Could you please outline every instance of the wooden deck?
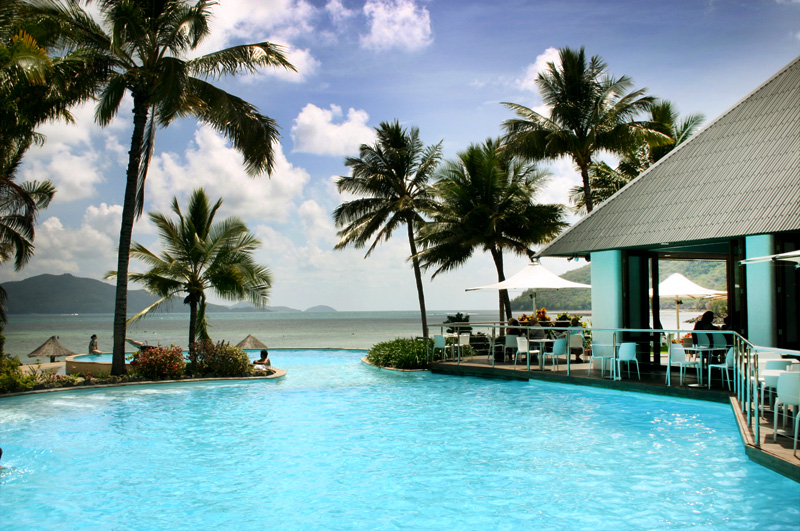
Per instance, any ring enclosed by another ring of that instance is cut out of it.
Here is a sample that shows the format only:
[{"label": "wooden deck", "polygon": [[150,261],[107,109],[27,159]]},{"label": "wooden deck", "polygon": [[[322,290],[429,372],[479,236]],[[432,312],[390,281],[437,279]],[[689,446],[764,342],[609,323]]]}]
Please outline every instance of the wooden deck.
[{"label": "wooden deck", "polygon": [[533,361],[529,372],[526,363],[498,362],[493,363],[484,356],[432,362],[429,367],[432,372],[442,374],[523,380],[541,380],[560,383],[598,387],[623,391],[629,391],[710,401],[730,404],[737,421],[746,453],[750,459],[800,483],[800,447],[797,456],[793,455],[792,445],[791,418],[785,427],[789,434],[784,433],[779,418],[777,442],[773,442],[773,417],[771,411],[762,412],[758,445],[754,439],[754,430],[749,427],[734,393],[728,391],[723,382],[716,379],[719,373],[715,371],[711,390],[706,386],[698,386],[694,371],[690,372],[684,385],[680,387],[677,369],[672,370],[672,386],[665,385],[666,371],[665,367],[640,365],[641,381],[636,378],[635,364],[630,379],[623,365],[621,380],[613,380],[602,376],[598,362],[592,371],[588,362],[571,362],[568,376],[567,366],[562,360],[556,370],[549,363],[543,371]]}]

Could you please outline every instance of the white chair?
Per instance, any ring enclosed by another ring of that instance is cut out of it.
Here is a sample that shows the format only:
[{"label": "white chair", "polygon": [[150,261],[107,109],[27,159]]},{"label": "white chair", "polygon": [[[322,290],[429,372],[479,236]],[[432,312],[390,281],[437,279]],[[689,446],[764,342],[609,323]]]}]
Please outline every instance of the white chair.
[{"label": "white chair", "polygon": [[532,354],[539,355],[541,351],[533,349],[535,350],[530,349],[530,344],[527,338],[523,336],[509,336],[516,339],[516,343],[517,349],[514,358],[514,365],[516,366],[519,356],[523,354],[526,356],[526,360],[529,360],[529,358]]},{"label": "white chair", "polygon": [[519,345],[518,338],[521,336],[513,335],[506,335],[503,350],[503,359],[505,360],[506,353],[510,348],[513,352],[508,356],[512,356],[516,353],[514,349],[518,349],[518,343]]},{"label": "white chair", "polygon": [[689,360],[683,347],[676,344],[670,344],[669,359],[667,369],[667,379],[664,381],[669,382],[670,378],[670,371],[673,366],[678,366],[680,370],[680,385],[684,385],[685,376],[687,367],[695,367],[697,374],[699,383],[702,385],[702,377],[701,362],[698,360]]},{"label": "white chair", "polygon": [[459,333],[457,342],[453,347],[458,349],[458,357],[460,361],[463,351],[463,347],[469,346],[470,342],[470,333],[466,332],[467,333]]},{"label": "white chair", "polygon": [[579,356],[583,356],[585,354],[584,339],[582,333],[574,333],[570,335],[569,346],[570,354],[574,354],[574,351],[579,351],[579,353],[575,353]]},{"label": "white chair", "polygon": [[[793,361],[787,359],[767,359],[763,364],[763,368],[759,368],[759,381],[761,389],[760,394],[761,406],[764,407],[765,403],[764,397],[766,389],[769,389],[769,402],[771,405],[772,397],[772,390],[777,388],[778,375],[772,371],[788,371]],[[759,365],[762,366],[761,359]]]},{"label": "white chair", "polygon": [[553,344],[553,350],[550,352],[542,352],[540,356],[543,356],[543,363],[546,364],[547,358],[548,356],[552,358],[553,362],[553,366],[557,371],[558,365],[559,356],[569,356],[569,352],[567,348],[567,338],[560,338],[555,340]]},{"label": "white chair", "polygon": [[734,366],[734,350],[732,346],[728,351],[725,358],[725,362],[721,364],[708,364],[708,388],[711,389],[711,372],[712,368],[720,369],[724,374],[724,378],[729,391],[731,390],[730,377],[730,372]]},{"label": "white chair", "polygon": [[625,342],[621,344],[619,351],[619,355],[617,359],[617,374],[621,375],[621,363],[627,363],[628,376],[630,379],[630,363],[632,362],[636,364],[638,380],[641,380],[639,369],[638,360],[636,356],[636,343],[632,342]]},{"label": "white chair", "polygon": [[800,412],[800,378],[800,372],[789,372],[787,371],[779,376],[777,384],[777,396],[775,404],[775,410],[773,426],[773,442],[777,441],[777,423],[779,407],[784,408],[784,427],[786,419],[786,410],[787,406],[795,406],[794,425],[794,432],[793,453],[796,457],[797,449],[798,431]]},{"label": "white chair", "polygon": [[434,345],[432,351],[432,357],[434,359],[436,350],[442,350],[442,359],[444,360],[446,357],[446,338],[442,335],[434,335]]},{"label": "white chair", "polygon": [[606,360],[611,361],[609,369],[610,373],[614,373],[614,353],[611,345],[594,344],[592,345],[589,370],[591,371],[594,367],[594,360],[601,360],[601,377],[604,377],[605,365]]}]

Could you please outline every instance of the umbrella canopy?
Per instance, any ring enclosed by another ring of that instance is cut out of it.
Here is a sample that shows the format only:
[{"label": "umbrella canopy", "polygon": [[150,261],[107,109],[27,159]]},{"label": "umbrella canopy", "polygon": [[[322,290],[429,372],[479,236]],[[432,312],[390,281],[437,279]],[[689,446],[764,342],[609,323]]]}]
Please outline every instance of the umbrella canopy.
[{"label": "umbrella canopy", "polygon": [[236,347],[246,350],[265,349],[269,347],[252,335],[249,335],[236,345]]},{"label": "umbrella canopy", "polygon": [[480,290],[488,290],[517,289],[522,290],[533,289],[533,305],[534,313],[536,310],[535,294],[537,289],[591,288],[591,285],[584,284],[570,281],[560,277],[551,272],[542,265],[538,260],[534,260],[519,272],[505,280],[494,284],[470,288],[465,291]]},{"label": "umbrella canopy", "polygon": [[679,308],[681,303],[680,298],[694,298],[717,297],[723,296],[727,294],[725,291],[713,290],[698,285],[679,273],[675,273],[659,284],[659,297],[674,297],[676,304],[676,325],[680,330]]},{"label": "umbrella canopy", "polygon": [[51,336],[47,341],[28,355],[31,358],[50,358],[51,362],[55,362],[55,358],[76,355],[76,353],[71,351],[62,345],[58,340],[56,336]]},{"label": "umbrella canopy", "polygon": [[714,290],[703,287],[691,281],[687,278],[679,273],[675,273],[659,284],[659,297],[671,297],[682,298],[686,297],[693,298],[709,297],[725,295],[725,291]]},{"label": "umbrella canopy", "polygon": [[794,262],[800,269],[800,249],[795,251],[792,251],[778,254],[752,258],[741,261],[740,263],[745,265],[754,263],[778,261],[789,261]]}]

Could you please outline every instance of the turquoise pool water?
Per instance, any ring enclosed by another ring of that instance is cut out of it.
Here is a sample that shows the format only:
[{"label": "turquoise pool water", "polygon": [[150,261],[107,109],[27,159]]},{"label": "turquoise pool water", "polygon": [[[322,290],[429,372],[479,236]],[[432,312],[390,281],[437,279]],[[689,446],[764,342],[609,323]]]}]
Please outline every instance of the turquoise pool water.
[{"label": "turquoise pool water", "polygon": [[360,363],[361,352],[330,350],[276,350],[270,353],[274,364],[289,371],[280,380],[173,384],[73,391],[0,399],[0,446],[4,451],[0,476],[0,529],[164,530],[183,529],[609,529],[800,529],[800,485],[747,460],[729,406],[539,382],[515,382],[384,371]]}]

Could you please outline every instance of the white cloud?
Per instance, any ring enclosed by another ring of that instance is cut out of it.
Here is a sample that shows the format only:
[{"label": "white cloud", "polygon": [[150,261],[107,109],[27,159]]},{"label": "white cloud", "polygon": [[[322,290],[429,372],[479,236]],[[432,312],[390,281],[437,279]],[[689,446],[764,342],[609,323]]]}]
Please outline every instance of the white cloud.
[{"label": "white cloud", "polygon": [[538,92],[538,88],[536,85],[536,80],[539,74],[548,68],[548,63],[553,62],[557,67],[559,64],[559,50],[555,48],[551,47],[546,49],[543,53],[537,56],[536,61],[528,66],[523,76],[516,80],[516,86],[521,89],[534,92]]},{"label": "white cloud", "polygon": [[357,152],[361,144],[373,141],[375,137],[375,131],[366,124],[370,116],[364,111],[350,108],[344,121],[340,123],[333,123],[343,116],[341,107],[331,104],[330,109],[323,109],[309,103],[301,111],[295,119],[291,132],[295,152],[304,152],[322,155],[342,156]]},{"label": "white cloud", "polygon": [[335,25],[340,25],[357,14],[357,10],[350,10],[345,7],[344,6],[341,0],[329,0],[325,6],[325,9],[329,14]]},{"label": "white cloud", "polygon": [[[35,241],[35,254],[19,278],[48,273],[71,273],[79,276],[100,279],[109,271],[116,268],[117,246],[122,207],[118,205],[108,205],[102,202],[99,207],[91,206],[87,208],[80,227],[76,229],[64,226],[58,217],[50,217],[37,227]],[[4,277],[10,272],[4,270]]]},{"label": "white cloud", "polygon": [[412,0],[368,0],[365,4],[363,10],[368,19],[370,33],[361,37],[361,43],[364,48],[381,51],[397,48],[412,51],[427,47],[433,42],[430,15],[428,9],[418,5]]},{"label": "white cloud", "polygon": [[273,145],[275,165],[271,176],[264,175],[253,178],[246,174],[240,153],[229,145],[223,137],[207,127],[197,126],[193,141],[182,154],[164,153],[154,158],[149,174],[147,196],[153,200],[150,210],[167,211],[173,196],[178,197],[179,203],[184,204],[191,191],[198,187],[204,187],[210,198],[223,197],[223,216],[237,215],[245,219],[255,216],[263,220],[285,220],[293,209],[295,200],[301,193],[305,184],[309,181],[309,175],[304,169],[294,166],[286,160],[280,144]]},{"label": "white cloud", "polygon": [[320,241],[329,246],[333,246],[337,240],[336,230],[332,221],[330,214],[326,211],[315,201],[311,200],[307,200],[300,205],[298,212],[307,241]]}]

